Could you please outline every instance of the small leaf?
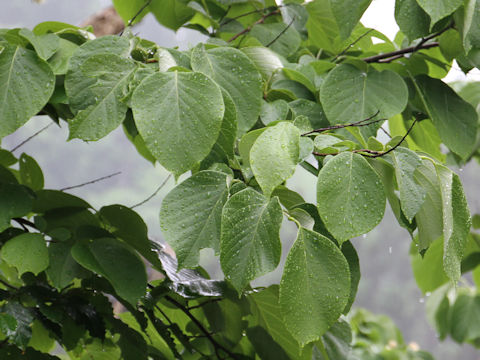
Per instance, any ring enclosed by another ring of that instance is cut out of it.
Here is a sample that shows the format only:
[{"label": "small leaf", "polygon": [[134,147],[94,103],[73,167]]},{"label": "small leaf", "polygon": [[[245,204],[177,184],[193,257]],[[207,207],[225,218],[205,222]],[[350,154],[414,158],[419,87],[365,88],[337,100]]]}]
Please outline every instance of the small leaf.
[{"label": "small leaf", "polygon": [[340,34],[343,39],[347,39],[350,35],[353,30],[358,23],[363,14],[370,4],[372,0],[330,0],[332,12],[339,27]]},{"label": "small leaf", "polygon": [[425,11],[431,18],[431,23],[430,27],[433,27],[438,21],[451,14],[458,8],[463,4],[463,0],[417,0],[418,3]]},{"label": "small leaf", "polygon": [[250,152],[250,165],[257,181],[264,192],[265,196],[269,197],[275,188],[293,175],[297,164],[299,160],[299,145],[300,131],[290,122],[281,122],[274,126],[267,128],[257,139],[253,145]]},{"label": "small leaf", "polygon": [[61,290],[67,286],[76,278],[80,278],[89,273],[72,258],[71,251],[72,245],[64,242],[55,242],[48,245],[49,261],[49,266],[46,271],[47,274],[54,287]]},{"label": "small leaf", "polygon": [[174,188],[163,200],[160,212],[160,222],[164,238],[175,251],[179,264],[179,268],[193,268],[198,266],[199,251],[204,248],[211,248],[218,252],[220,248],[220,229],[222,209],[228,197],[227,175],[216,171],[202,171],[195,174]]},{"label": "small leaf", "polygon": [[19,166],[21,183],[29,187],[33,190],[41,190],[44,185],[44,179],[43,174],[41,169],[35,160],[31,157],[24,153],[19,157]]},{"label": "small leaf", "polygon": [[22,217],[32,210],[33,196],[25,187],[13,184],[4,183],[0,183],[0,232],[9,227],[11,218]]},{"label": "small leaf", "polygon": [[35,35],[31,30],[23,28],[19,31],[19,35],[26,39],[31,43],[37,54],[40,58],[44,60],[48,60],[57,50],[59,46],[59,42],[60,38],[55,34],[50,33],[42,35]]},{"label": "small leaf", "polygon": [[334,157],[320,170],[317,187],[317,199],[319,212],[328,230],[340,243],[353,237],[361,235],[371,230],[380,222],[384,215],[386,198],[382,184],[378,175],[364,158],[360,155],[349,152],[345,152]]},{"label": "small leaf", "polygon": [[409,39],[411,41],[415,39],[423,37],[429,34],[430,22],[430,18],[426,12],[419,6],[416,0],[397,0],[395,3],[395,19],[401,30]]},{"label": "small leaf", "polygon": [[474,0],[465,1],[462,21],[459,21],[456,19],[462,26],[460,26],[463,37],[463,45],[467,53],[473,48],[480,48],[480,30],[479,32],[480,24],[480,5],[478,1]]},{"label": "small leaf", "polygon": [[480,295],[461,293],[456,299],[454,304],[452,306],[450,312],[451,335],[454,340],[461,343],[474,340],[480,337]]},{"label": "small leaf", "polygon": [[117,240],[112,238],[98,238],[84,243],[78,243],[73,246],[72,253],[74,259],[84,267],[106,278],[111,284],[119,296],[135,306],[139,298],[145,294],[147,283],[147,278],[144,264],[138,255],[128,247]]},{"label": "small leaf", "polygon": [[49,263],[48,249],[42,235],[27,233],[15,237],[7,241],[1,249],[0,254],[2,259],[11,266],[13,266],[18,269],[19,275],[21,275],[26,272],[31,272],[36,275],[43,271],[48,267]]},{"label": "small leaf", "polygon": [[253,27],[250,32],[250,35],[254,37],[265,46],[270,48],[275,52],[284,57],[287,57],[294,54],[301,44],[301,39],[299,33],[292,27],[282,22],[275,23],[268,23],[258,24]]},{"label": "small leaf", "polygon": [[283,64],[279,57],[276,53],[265,47],[255,46],[250,47],[245,47],[240,50],[245,53],[254,64],[260,72],[265,80],[269,80],[277,69],[283,68]]},{"label": "small leaf", "polygon": [[280,294],[279,301],[286,326],[301,346],[319,339],[338,318],[342,313],[348,301],[350,289],[350,277],[348,264],[342,253],[332,241],[315,232],[300,228],[298,236],[287,257],[285,267],[280,286]]},{"label": "small leaf", "polygon": [[281,247],[279,233],[282,220],[282,211],[277,198],[268,199],[250,187],[234,194],[225,204],[222,214],[220,261],[225,276],[233,285],[238,292],[242,291],[250,281],[275,269],[280,261]]},{"label": "small leaf", "polygon": [[190,170],[193,166],[207,156],[218,138],[221,127],[225,109],[222,94],[219,87],[208,77],[200,73],[176,72],[156,73],[146,78],[135,90],[132,97],[132,106],[135,122],[140,134],[145,141],[146,146],[164,167],[178,175]]},{"label": "small leaf", "polygon": [[272,122],[280,120],[286,120],[289,110],[288,105],[286,101],[280,99],[272,102],[262,102],[262,105],[260,115],[261,120],[264,125],[267,125]]}]

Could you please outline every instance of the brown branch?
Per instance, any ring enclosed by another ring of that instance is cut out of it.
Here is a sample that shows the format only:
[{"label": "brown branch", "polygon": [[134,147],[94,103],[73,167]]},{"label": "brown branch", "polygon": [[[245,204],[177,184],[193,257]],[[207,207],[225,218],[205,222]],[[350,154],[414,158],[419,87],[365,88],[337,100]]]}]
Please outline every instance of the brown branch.
[{"label": "brown branch", "polygon": [[112,174],[98,178],[81,184],[76,185],[63,188],[62,188],[58,190],[63,191],[81,187],[95,183],[112,177],[117,175],[121,174],[121,172],[117,172]]},{"label": "brown branch", "polygon": [[152,0],[146,0],[144,4],[137,12],[128,22],[127,27],[130,27],[139,15],[151,4]]},{"label": "brown branch", "polygon": [[361,35],[354,41],[350,44],[343,50],[338,54],[336,55],[332,61],[335,62],[339,57],[343,55],[353,46],[357,43],[364,37],[374,30],[375,29],[370,29]]},{"label": "brown branch", "polygon": [[440,46],[438,42],[432,42],[434,43],[422,44],[419,48],[418,45],[412,46],[406,48],[391,52],[364,58],[362,60],[368,63],[387,63],[391,61],[402,57],[406,54],[415,52],[423,49],[427,49]]},{"label": "brown branch", "polygon": [[375,123],[378,122],[387,120],[385,119],[379,119],[371,121],[370,120],[377,116],[381,110],[377,110],[377,112],[371,116],[365,119],[352,123],[336,125],[331,126],[317,129],[301,134],[301,136],[306,136],[315,133],[321,133],[326,131],[344,128],[349,127],[358,127],[367,126]]},{"label": "brown branch", "polygon": [[[360,149],[352,150],[353,153],[363,153],[364,156],[374,158],[383,156],[393,151],[400,146],[409,134],[418,120],[418,118],[416,118],[406,133],[398,143],[387,151],[378,151],[367,149]],[[313,155],[320,156],[326,156],[330,155],[334,156],[339,154],[339,152],[335,153],[326,153],[312,152]]]},{"label": "brown branch", "polygon": [[[226,21],[222,23],[222,20],[224,19],[220,19],[219,24],[221,26],[225,25],[233,21],[246,16],[251,15],[258,13],[262,13],[268,10],[277,9],[283,6],[281,5],[279,5],[275,7],[269,7],[258,9],[241,14],[232,18],[227,19]],[[230,4],[229,9],[227,9],[227,14],[231,6]]]},{"label": "brown branch", "polygon": [[150,200],[155,196],[158,194],[158,193],[164,186],[170,178],[171,176],[171,174],[166,177],[166,178],[154,192],[148,197],[144,200],[130,207],[130,209],[132,209],[142,205]]},{"label": "brown branch", "polygon": [[13,152],[31,140],[42,132],[49,128],[53,123],[50,123],[42,128],[26,139],[9,151]]},{"label": "brown branch", "polygon": [[258,20],[253,24],[249,26],[240,32],[235,35],[226,42],[231,42],[235,40],[239,37],[246,34],[246,33],[250,32],[252,28],[256,25],[262,24],[268,17],[276,15],[280,13],[280,10],[278,9],[276,10],[271,12],[264,15]]}]

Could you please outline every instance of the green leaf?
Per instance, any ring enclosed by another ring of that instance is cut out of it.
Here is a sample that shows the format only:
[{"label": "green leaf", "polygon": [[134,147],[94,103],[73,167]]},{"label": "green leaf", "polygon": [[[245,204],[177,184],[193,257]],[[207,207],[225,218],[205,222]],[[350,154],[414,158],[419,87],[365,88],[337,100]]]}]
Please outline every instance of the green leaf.
[{"label": "green leaf", "polygon": [[396,0],[395,5],[395,19],[402,32],[411,40],[423,37],[429,34],[430,24],[430,18],[426,12],[419,6],[416,0]]},{"label": "green leaf", "polygon": [[422,186],[426,191],[425,201],[415,217],[418,228],[418,239],[419,251],[425,249],[433,242],[442,235],[443,231],[442,199],[439,181],[436,172],[434,164],[429,160],[422,160],[423,164],[417,168],[414,174],[417,183],[422,184]]},{"label": "green leaf", "polygon": [[463,16],[460,28],[463,36],[463,45],[467,53],[473,48],[480,48],[480,3],[475,0],[466,0],[464,6]]},{"label": "green leaf", "polygon": [[59,41],[59,48],[51,58],[49,58],[48,62],[53,71],[55,75],[64,75],[67,73],[69,61],[70,59],[78,48],[78,45],[70,41],[60,38]]},{"label": "green leaf", "polygon": [[111,284],[119,296],[135,306],[139,298],[146,294],[147,278],[144,264],[138,255],[128,247],[117,240],[112,238],[98,238],[84,243],[76,243],[72,249],[72,255],[74,259],[84,267],[106,278]]},{"label": "green leaf", "polygon": [[454,304],[452,306],[450,313],[450,320],[451,328],[450,332],[453,339],[460,343],[480,337],[480,295],[461,293],[456,299]]},{"label": "green leaf", "polygon": [[347,261],[349,266],[350,274],[350,293],[349,300],[343,312],[345,315],[349,312],[355,300],[361,276],[359,260],[357,252],[350,240],[342,244],[341,250]]},{"label": "green leaf", "polygon": [[123,20],[126,25],[134,16],[138,15],[137,16],[133,24],[138,23],[149,11],[149,7],[143,9],[141,13],[137,15],[141,8],[145,5],[145,0],[127,0],[129,1],[121,0],[113,0],[113,4],[118,14]]},{"label": "green leaf", "polygon": [[461,264],[471,224],[470,213],[459,177],[449,169],[441,165],[435,164],[436,169],[441,191],[443,220],[444,258],[443,264],[445,272],[450,279],[457,281],[461,275]]},{"label": "green leaf", "polygon": [[41,169],[35,160],[31,157],[24,153],[19,157],[19,163],[20,179],[22,184],[27,186],[34,190],[41,190],[44,185],[44,179],[43,174]]},{"label": "green leaf", "polygon": [[281,185],[281,186],[276,187],[274,191],[272,192],[272,196],[276,196],[278,197],[280,202],[285,208],[289,210],[294,208],[296,206],[305,203],[305,201],[300,194],[287,188],[287,187]]},{"label": "green leaf", "polygon": [[245,47],[240,50],[245,53],[254,64],[262,75],[265,80],[269,80],[276,71],[278,69],[283,68],[283,64],[279,57],[276,53],[265,47],[255,46],[251,47]]},{"label": "green leaf", "polygon": [[179,268],[193,268],[198,266],[199,251],[204,248],[212,248],[218,253],[220,246],[220,229],[222,210],[228,196],[227,175],[216,171],[202,171],[195,174],[174,188],[163,200],[160,212],[160,222],[164,238],[175,251],[179,264]]},{"label": "green leaf", "polygon": [[317,186],[317,202],[320,215],[330,233],[341,243],[346,240],[363,234],[371,230],[380,222],[384,215],[386,198],[382,184],[378,175],[364,158],[360,155],[349,152],[345,152],[334,157],[320,170]]},{"label": "green leaf", "polygon": [[300,116],[306,116],[310,120],[311,126],[315,129],[328,126],[330,125],[325,115],[324,111],[322,107],[319,103],[311,101],[304,99],[298,99],[293,101],[288,104],[293,114],[293,118]]},{"label": "green leaf", "polygon": [[253,145],[250,152],[250,165],[257,181],[262,189],[265,196],[269,197],[275,188],[293,175],[297,164],[299,160],[299,145],[300,131],[290,122],[280,122],[277,125],[270,127],[259,136]]},{"label": "green leaf", "polygon": [[255,37],[265,46],[284,57],[287,57],[294,54],[301,44],[301,39],[299,33],[292,27],[287,24],[278,22],[280,23],[260,24],[253,27],[248,35]]},{"label": "green leaf", "polygon": [[258,356],[262,359],[269,360],[288,360],[290,359],[286,353],[283,349],[278,343],[274,341],[271,335],[263,328],[259,326],[247,328],[246,333],[248,338],[252,344],[257,356]]},{"label": "green leaf", "polygon": [[189,20],[192,18],[195,13],[193,9],[185,5],[184,1],[170,0],[157,0],[150,3],[149,7],[152,12],[159,23],[166,27],[176,31]]},{"label": "green leaf", "polygon": [[308,343],[319,339],[338,318],[342,313],[348,301],[350,289],[350,276],[348,264],[338,247],[330,240],[315,232],[301,228],[299,228],[298,236],[287,257],[284,271],[280,285],[280,294],[279,301],[286,326],[302,347]]},{"label": "green leaf", "polygon": [[105,136],[121,124],[125,117],[128,107],[123,101],[129,90],[129,84],[137,67],[134,62],[114,54],[100,54],[88,58],[74,71],[69,71],[65,79],[65,89],[68,96],[70,105],[79,112],[69,122],[70,133],[69,138],[79,138],[85,140],[97,140]]},{"label": "green leaf", "polygon": [[410,222],[420,209],[425,199],[425,191],[421,184],[415,182],[414,173],[418,166],[422,164],[421,160],[416,153],[406,148],[399,147],[391,153],[392,158],[395,170],[396,177],[400,194],[400,200],[403,213]]},{"label": "green leaf", "polygon": [[331,71],[323,83],[320,94],[320,99],[328,119],[332,124],[345,123],[349,123],[365,119],[379,112],[377,118],[389,118],[401,112],[407,104],[408,98],[408,92],[406,84],[398,74],[392,71],[386,70],[378,72],[370,68],[367,73],[350,64],[341,64]]},{"label": "green leaf", "polygon": [[210,152],[200,165],[200,169],[207,169],[214,163],[228,163],[228,160],[234,158],[234,148],[237,130],[237,114],[234,102],[225,90],[222,90],[223,99],[225,108],[224,116],[217,140]]},{"label": "green leaf", "polygon": [[261,120],[264,125],[267,125],[272,122],[280,120],[286,120],[289,110],[288,105],[286,101],[281,99],[271,102],[262,102],[262,105],[260,115]]},{"label": "green leaf", "polygon": [[440,237],[432,243],[430,245],[423,256],[419,254],[417,249],[413,248],[411,252],[411,258],[412,268],[415,280],[418,286],[424,293],[431,292],[447,282],[449,279],[445,273],[443,267],[443,238]]},{"label": "green leaf", "polygon": [[[33,314],[31,310],[23,306],[17,301],[9,301],[2,307],[2,312],[13,317],[16,321],[17,325],[15,331],[9,335],[12,340],[14,344],[18,346],[21,349],[25,349],[32,336],[32,331],[31,327],[34,320]],[[29,358],[26,355],[25,358]]]},{"label": "green leaf", "polygon": [[36,198],[33,205],[33,211],[37,213],[44,213],[51,210],[61,208],[81,208],[86,209],[92,206],[82,199],[75,196],[62,191],[54,190],[41,190],[36,192]]},{"label": "green leaf", "polygon": [[5,45],[5,49],[0,54],[0,92],[0,119],[2,119],[2,125],[0,128],[0,138],[12,133],[40,111],[48,101],[54,90],[55,77],[50,67],[46,62],[39,58],[35,52],[17,46]]},{"label": "green leaf", "polygon": [[[352,331],[349,324],[345,320],[341,319],[334,323],[331,327],[322,337],[321,341],[322,341],[327,355],[330,360],[334,359],[339,360],[345,360],[349,359],[349,357],[352,345]],[[319,358],[323,360],[323,357]]]},{"label": "green leaf", "polygon": [[71,252],[72,245],[64,242],[55,242],[48,245],[49,260],[49,266],[46,271],[47,274],[54,287],[60,290],[64,289],[67,286],[76,278],[80,278],[88,272],[77,263],[72,257]]},{"label": "green leaf", "polygon": [[332,53],[336,53],[338,49],[337,43],[339,36],[339,28],[332,11],[331,6],[331,0],[316,0],[307,4],[306,8],[309,14],[309,17],[307,22],[308,38],[308,42],[318,48],[323,49]]},{"label": "green leaf", "polygon": [[330,0],[332,12],[337,23],[339,27],[340,34],[343,39],[347,39],[359,21],[365,11],[369,6],[372,0]]},{"label": "green leaf", "polygon": [[18,269],[19,275],[21,275],[26,272],[31,272],[36,275],[38,274],[47,268],[49,264],[48,250],[43,235],[27,233],[15,237],[7,241],[3,247],[1,248],[0,255],[3,260],[11,266],[13,266]]},{"label": "green leaf", "polygon": [[198,46],[193,49],[191,60],[193,70],[200,72],[210,77],[219,85],[227,91],[234,101],[237,111],[238,134],[241,135],[248,131],[256,122],[260,113],[262,96],[262,79],[259,72],[249,58],[242,51],[228,47],[221,47],[210,49],[205,51],[203,47]]},{"label": "green leaf", "polygon": [[145,141],[146,146],[164,167],[178,175],[190,169],[209,154],[218,137],[221,127],[225,109],[221,90],[211,79],[200,73],[176,72],[156,73],[146,78],[135,90],[132,97],[132,106],[135,122],[140,134]]},{"label": "green leaf", "polygon": [[474,108],[459,96],[446,84],[441,80],[430,78],[426,76],[415,77],[414,83],[420,96],[424,106],[433,122],[443,143],[451,150],[464,159],[468,157],[473,150],[476,138],[478,117]]},{"label": "green leaf", "polygon": [[438,21],[451,14],[458,8],[463,4],[463,0],[417,0],[418,3],[425,11],[431,18],[431,27],[438,22]]},{"label": "green leaf", "polygon": [[147,227],[144,221],[136,212],[129,208],[122,205],[112,205],[102,207],[98,213],[98,215],[104,224],[108,225],[108,230],[114,235],[118,237],[134,248],[136,250],[144,257],[159,269],[161,268],[161,264],[155,252],[153,252],[148,235]]},{"label": "green leaf", "polygon": [[51,33],[42,35],[36,35],[30,30],[25,28],[20,30],[18,34],[25,39],[30,42],[39,57],[44,60],[48,60],[57,50],[59,46],[59,42],[60,38],[56,35]]},{"label": "green leaf", "polygon": [[32,194],[25,187],[13,184],[4,183],[0,183],[0,232],[6,229],[10,226],[10,219],[17,217],[21,217],[30,212],[32,208],[33,198]]},{"label": "green leaf", "polygon": [[250,187],[234,194],[225,204],[222,214],[220,260],[223,272],[238,292],[242,291],[250,281],[275,269],[280,261],[281,247],[279,233],[282,220],[282,211],[277,198],[268,199]]}]

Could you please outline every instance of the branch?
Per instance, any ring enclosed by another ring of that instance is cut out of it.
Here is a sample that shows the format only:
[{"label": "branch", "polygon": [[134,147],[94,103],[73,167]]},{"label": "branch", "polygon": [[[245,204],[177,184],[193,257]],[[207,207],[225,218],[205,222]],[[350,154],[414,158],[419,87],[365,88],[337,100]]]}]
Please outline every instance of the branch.
[{"label": "branch", "polygon": [[271,12],[264,15],[258,20],[253,24],[249,26],[228,40],[227,42],[231,42],[235,40],[239,37],[251,31],[252,28],[256,25],[264,23],[264,22],[268,17],[279,14],[280,12],[280,10],[278,9],[276,10]]},{"label": "branch", "polygon": [[158,194],[158,193],[164,186],[170,178],[171,176],[171,174],[167,176],[167,177],[153,193],[148,197],[144,200],[130,207],[130,209],[132,209],[142,205],[150,200],[155,196]]},{"label": "branch", "polygon": [[[367,149],[360,149],[354,150],[351,152],[356,153],[363,153],[364,156],[374,158],[380,157],[386,155],[394,150],[399,147],[410,133],[414,126],[417,122],[419,118],[416,118],[406,133],[398,143],[387,151],[378,151]],[[340,154],[338,153],[324,153],[312,152],[313,155],[320,156],[325,156],[330,155],[334,156]]]},{"label": "branch", "polygon": [[[276,9],[277,9],[283,6],[281,5],[279,5],[275,7],[268,7],[260,9],[258,9],[244,13],[229,19],[222,23],[222,18],[219,22],[219,24],[220,26],[225,25],[233,21],[246,16],[251,15],[258,13],[262,13],[267,10]],[[231,6],[230,4],[229,9],[227,9],[227,14]]]},{"label": "branch", "polygon": [[133,23],[136,19],[143,11],[144,10],[149,6],[152,1],[153,0],[146,0],[144,4],[138,11],[128,22],[127,27],[133,26],[132,25]]},{"label": "branch", "polygon": [[29,137],[16,146],[12,149],[9,151],[13,152],[31,140],[42,132],[49,128],[53,123],[54,122],[52,122],[39,130]]},{"label": "branch", "polygon": [[192,321],[206,337],[211,343],[214,347],[218,358],[220,358],[218,350],[221,350],[230,356],[231,358],[236,359],[236,355],[216,341],[203,325],[189,310],[189,309],[184,306],[173,298],[167,295],[165,299],[174,305],[187,315]]},{"label": "branch", "polygon": [[295,20],[295,16],[293,16],[291,21],[290,22],[275,38],[266,45],[266,47],[269,47],[279,39],[288,29],[293,23]]},{"label": "branch", "polygon": [[377,116],[379,114],[380,110],[376,110],[378,111],[373,115],[365,119],[352,123],[336,125],[334,125],[327,127],[317,129],[301,134],[301,136],[305,136],[309,135],[313,133],[320,133],[331,130],[344,128],[349,127],[358,127],[367,126],[381,121],[385,121],[387,119],[379,119],[371,121],[370,120]]},{"label": "branch", "polygon": [[399,58],[403,57],[406,53],[412,53],[423,49],[427,49],[440,46],[438,42],[432,42],[434,43],[423,44],[420,46],[417,45],[391,52],[364,58],[362,60],[368,63],[372,63],[376,62],[381,63],[387,63]]},{"label": "branch", "polygon": [[117,175],[121,174],[121,172],[117,172],[106,176],[95,179],[81,184],[76,185],[63,188],[62,188],[58,190],[63,191],[81,187],[101,181],[112,177]]},{"label": "branch", "polygon": [[339,57],[343,55],[353,46],[357,43],[364,37],[374,30],[375,29],[370,29],[367,31],[346,47],[345,48],[345,49],[335,56],[333,60],[331,61],[335,62]]}]

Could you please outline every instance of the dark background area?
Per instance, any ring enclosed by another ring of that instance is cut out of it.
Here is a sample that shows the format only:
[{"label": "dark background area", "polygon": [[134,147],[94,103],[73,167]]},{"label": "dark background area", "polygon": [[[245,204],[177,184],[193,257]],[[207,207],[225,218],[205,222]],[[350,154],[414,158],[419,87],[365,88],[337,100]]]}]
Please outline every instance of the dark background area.
[{"label": "dark background area", "polygon": [[[103,181],[70,191],[84,198],[96,208],[113,203],[133,205],[148,197],[169,174],[159,165],[154,167],[138,155],[132,145],[128,142],[120,128],[98,142],[87,143],[78,140],[66,141],[69,132],[65,123],[60,126],[53,125],[15,152],[19,156],[21,152],[26,152],[37,160],[44,171],[47,188],[57,189],[78,184],[120,171],[121,174]],[[455,357],[467,360],[480,359],[479,352],[469,345],[459,345],[450,340],[439,342],[434,331],[425,318],[425,298],[415,284],[408,254],[411,241],[408,233],[398,225],[387,205],[386,215],[380,226],[365,236],[352,240],[359,254],[362,276],[355,306],[364,307],[375,313],[384,313],[391,317],[402,331],[406,342],[417,342],[420,347],[429,351],[439,360],[447,360]],[[0,0],[0,27],[24,27],[33,28],[37,23],[48,20],[79,24],[95,12],[111,4],[109,0],[47,0],[41,5],[28,0]],[[177,33],[160,27],[152,16],[147,16],[142,23],[134,28],[134,33],[168,47],[189,48],[203,37],[190,30],[182,29]],[[147,203],[136,209],[149,225],[150,236],[157,241],[162,241],[158,218],[159,209],[163,197],[175,184],[171,178],[157,196]],[[476,193],[480,174],[477,162],[472,162],[463,169],[457,169],[463,181],[472,213],[480,213],[480,196]],[[3,139],[1,146],[9,150],[51,121],[45,117],[36,117],[15,133]],[[315,179],[300,168],[288,184],[303,195],[307,201],[315,203]],[[295,226],[285,221],[282,231],[284,258],[296,235]],[[211,250],[204,250],[202,254],[202,264],[215,276],[219,276]],[[273,282],[278,282],[281,271],[276,271],[255,281],[254,285],[267,285]]]}]

